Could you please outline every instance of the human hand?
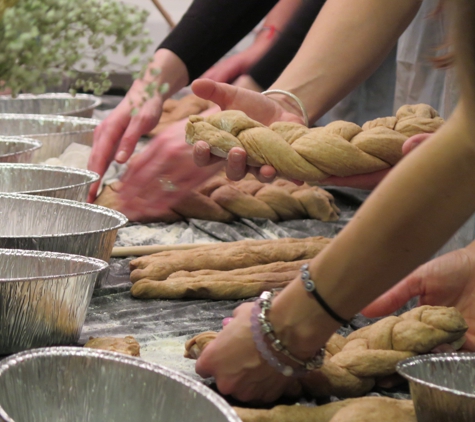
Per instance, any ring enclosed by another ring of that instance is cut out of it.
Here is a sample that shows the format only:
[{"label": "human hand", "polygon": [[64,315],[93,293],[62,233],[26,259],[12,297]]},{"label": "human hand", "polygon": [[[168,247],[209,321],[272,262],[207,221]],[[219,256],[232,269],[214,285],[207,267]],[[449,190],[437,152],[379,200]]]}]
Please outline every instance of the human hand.
[{"label": "human hand", "polygon": [[[217,83],[208,79],[195,80],[192,85],[193,92],[200,97],[214,102],[219,105],[222,110],[234,109],[243,111],[250,117],[264,124],[269,125],[275,121],[288,121],[304,123],[300,117],[284,108],[276,101],[257,92],[223,83]],[[259,168],[254,168],[247,166],[246,161],[247,154],[242,148],[234,148],[230,150],[226,164],[226,175],[231,180],[240,180],[249,172],[253,173],[263,183],[271,182],[275,177],[277,173],[273,167],[266,165]],[[204,167],[223,161],[222,158],[212,155],[207,142],[197,142],[194,147],[194,162],[200,167]]]},{"label": "human hand", "polygon": [[[245,150],[241,148],[235,147],[230,150],[227,157],[225,170],[227,178],[234,181],[238,181],[245,177],[247,173],[253,174],[257,179],[263,183],[270,183],[276,178],[276,171],[271,165],[265,165],[261,167],[251,167],[246,164],[247,154]],[[193,146],[193,156],[195,164],[199,167],[202,168],[219,163],[223,163],[223,158],[216,156],[211,153],[209,145],[203,141],[198,141]]]},{"label": "human hand", "polygon": [[253,303],[246,303],[236,308],[233,314],[234,318],[228,321],[215,340],[209,343],[200,356],[196,364],[196,372],[203,377],[214,377],[219,391],[225,395],[230,395],[243,402],[273,402],[284,394],[296,395],[300,393],[301,389],[295,378],[285,377],[267,364],[261,357],[254,344],[250,327],[250,319]]},{"label": "human hand", "polygon": [[[163,101],[161,95],[157,93],[143,104],[136,115],[132,116],[132,111],[134,107],[140,104],[146,95],[145,90],[147,83],[142,80],[136,80],[124,99],[100,125],[94,130],[94,141],[87,168],[97,173],[102,177],[114,159],[120,163],[125,163],[131,156],[140,137],[154,128],[157,124],[161,114]],[[91,186],[87,202],[93,202],[96,197],[100,182],[100,180]]]},{"label": "human hand", "polygon": [[124,212],[130,220],[140,220],[142,216],[165,214],[169,212],[169,208],[185,197],[193,189],[197,187],[222,168],[222,162],[203,168],[198,167],[193,163],[192,148],[184,140],[184,126],[187,121],[183,120],[175,123],[151,140],[143,150],[131,158],[126,172],[121,180],[122,184],[119,191],[120,211]]},{"label": "human hand", "polygon": [[475,296],[475,242],[465,248],[451,252],[436,258],[421,266],[400,282],[365,308],[362,312],[366,317],[375,317],[389,314],[397,310],[413,297],[419,296],[419,305],[444,306],[455,307],[461,312],[469,327],[466,335],[467,339],[463,348],[470,351],[475,351],[475,308],[474,304]]}]

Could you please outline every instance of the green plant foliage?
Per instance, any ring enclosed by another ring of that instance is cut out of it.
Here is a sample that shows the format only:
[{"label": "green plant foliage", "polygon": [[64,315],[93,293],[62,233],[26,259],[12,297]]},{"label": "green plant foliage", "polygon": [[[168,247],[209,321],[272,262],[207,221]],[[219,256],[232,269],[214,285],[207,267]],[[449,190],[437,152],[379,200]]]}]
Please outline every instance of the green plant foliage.
[{"label": "green plant foliage", "polygon": [[[58,86],[66,76],[75,82],[74,89],[82,89],[100,95],[110,87],[110,72],[112,66],[106,53],[116,52],[126,57],[132,56],[128,63],[135,65],[140,62],[139,56],[145,53],[151,41],[144,27],[148,12],[115,0],[0,0],[0,80],[3,84],[2,88],[11,88],[13,96],[23,91],[36,94],[44,92],[48,86]],[[88,73],[94,73],[94,78],[81,76],[87,66]]]}]

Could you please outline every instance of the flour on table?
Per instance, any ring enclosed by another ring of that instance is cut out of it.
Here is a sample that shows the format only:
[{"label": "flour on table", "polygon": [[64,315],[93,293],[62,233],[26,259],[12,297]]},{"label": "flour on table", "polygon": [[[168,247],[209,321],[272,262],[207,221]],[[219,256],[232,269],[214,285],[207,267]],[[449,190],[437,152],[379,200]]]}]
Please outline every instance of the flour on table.
[{"label": "flour on table", "polygon": [[179,336],[181,337],[159,338],[152,339],[146,342],[141,342],[141,356],[143,360],[164,366],[171,369],[179,371],[194,378],[201,379],[195,372],[195,360],[188,359],[184,357],[185,343],[191,336]]}]

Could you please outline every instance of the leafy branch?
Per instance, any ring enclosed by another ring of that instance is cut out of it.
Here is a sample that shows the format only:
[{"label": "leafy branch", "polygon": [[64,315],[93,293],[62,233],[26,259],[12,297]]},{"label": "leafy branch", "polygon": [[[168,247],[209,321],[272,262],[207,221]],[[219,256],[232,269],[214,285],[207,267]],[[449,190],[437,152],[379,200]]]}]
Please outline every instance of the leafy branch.
[{"label": "leafy branch", "polygon": [[[0,79],[2,86],[11,88],[13,96],[21,92],[42,93],[50,86],[59,85],[65,76],[75,80],[74,89],[93,90],[96,95],[100,95],[112,86],[109,77],[112,67],[107,56],[108,52],[117,52],[126,57],[135,54],[124,69],[141,64],[139,55],[145,53],[152,41],[144,27],[148,12],[136,8],[114,0],[0,0]],[[80,77],[88,66],[92,65],[91,72],[96,76],[87,78]]]}]

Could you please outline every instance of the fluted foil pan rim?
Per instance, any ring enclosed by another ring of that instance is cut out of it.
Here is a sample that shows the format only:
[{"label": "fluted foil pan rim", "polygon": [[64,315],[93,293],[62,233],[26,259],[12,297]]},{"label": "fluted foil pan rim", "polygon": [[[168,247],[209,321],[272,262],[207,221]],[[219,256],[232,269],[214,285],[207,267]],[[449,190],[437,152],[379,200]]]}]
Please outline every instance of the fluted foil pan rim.
[{"label": "fluted foil pan rim", "polygon": [[26,137],[20,136],[8,136],[2,135],[4,136],[0,136],[0,142],[15,142],[29,145],[29,148],[23,150],[10,153],[6,154],[0,154],[0,157],[8,157],[26,153],[35,151],[39,149],[44,145],[41,141],[25,136]]},{"label": "fluted foil pan rim", "polygon": [[6,278],[2,278],[0,274],[0,284],[11,282],[29,282],[37,280],[47,280],[64,279],[65,277],[69,277],[93,274],[104,270],[108,268],[109,264],[105,261],[101,259],[74,254],[64,253],[60,252],[12,249],[0,248],[0,257],[4,255],[17,256],[41,257],[61,259],[84,263],[89,263],[97,266],[96,268],[77,272],[65,273],[54,275],[41,275],[30,277]]},{"label": "fluted foil pan rim", "polygon": [[0,169],[5,168],[36,170],[39,172],[44,172],[53,171],[59,173],[80,175],[87,177],[87,179],[79,183],[63,185],[58,185],[56,187],[14,192],[17,193],[28,194],[48,192],[54,192],[58,190],[76,188],[94,183],[99,180],[100,176],[96,173],[89,170],[82,169],[71,167],[51,165],[46,165],[31,163],[0,163]]},{"label": "fluted foil pan rim", "polygon": [[106,228],[80,232],[74,232],[38,235],[8,235],[2,236],[0,233],[0,239],[9,238],[25,239],[32,238],[56,238],[95,233],[103,233],[122,228],[127,224],[128,220],[124,214],[106,207],[94,204],[84,203],[72,200],[39,196],[16,193],[0,193],[0,202],[2,198],[15,199],[21,201],[33,201],[68,206],[95,212],[117,218],[118,222],[116,225]]},{"label": "fluted foil pan rim", "polygon": [[424,355],[411,357],[399,362],[396,366],[396,371],[404,378],[416,384],[443,392],[451,393],[451,394],[463,397],[471,398],[475,398],[475,393],[469,393],[454,389],[442,386],[438,384],[424,380],[409,374],[405,370],[406,368],[415,366],[421,363],[426,363],[432,361],[447,361],[448,359],[456,361],[468,360],[474,362],[474,368],[475,366],[475,354],[468,352],[458,352],[454,353],[440,353],[429,355]]},{"label": "fluted foil pan rim", "polygon": [[[147,362],[137,357],[127,356],[116,352],[85,348],[63,346],[65,347],[49,347],[29,350],[17,353],[6,358],[0,362],[0,378],[4,372],[22,362],[40,357],[51,357],[60,356],[73,357],[75,356],[97,358],[134,366],[165,376],[195,391],[214,404],[230,422],[242,422],[232,407],[219,395],[205,385],[177,371],[158,364]],[[7,422],[16,422],[8,416],[0,403],[0,416]]]},{"label": "fluted foil pan rim", "polygon": [[68,115],[74,113],[82,113],[88,111],[93,110],[98,107],[102,104],[102,100],[97,96],[91,94],[79,93],[72,95],[68,93],[47,93],[38,95],[30,94],[20,94],[15,97],[8,95],[0,95],[0,101],[7,101],[11,100],[18,101],[24,101],[40,99],[50,99],[69,100],[74,101],[74,99],[85,100],[89,100],[90,104],[84,107],[73,109],[67,112],[66,114],[58,113],[52,115]]},{"label": "fluted foil pan rim", "polygon": [[[31,120],[44,121],[48,123],[71,123],[73,124],[91,126],[91,128],[79,130],[74,130],[62,132],[50,132],[53,133],[69,134],[82,133],[86,133],[92,130],[102,122],[97,119],[83,117],[41,114],[32,114],[10,113],[0,113],[0,122],[3,120]],[[27,134],[26,137],[33,137],[36,135],[45,135],[45,133],[40,133],[38,134]],[[1,137],[13,137],[13,136],[3,135]],[[19,137],[16,134],[15,137]],[[1,135],[1,128],[0,133]]]}]

